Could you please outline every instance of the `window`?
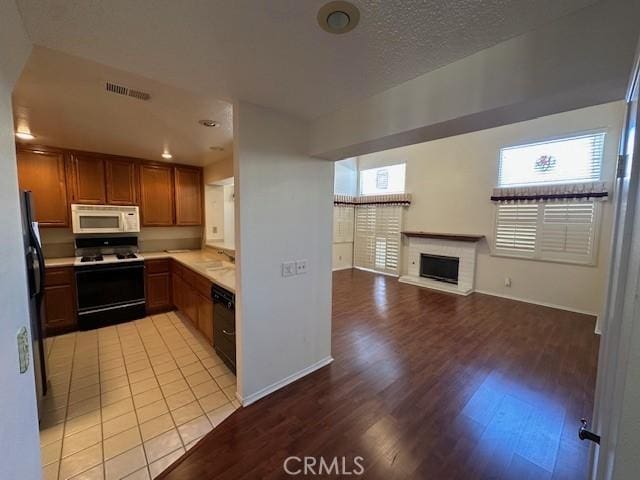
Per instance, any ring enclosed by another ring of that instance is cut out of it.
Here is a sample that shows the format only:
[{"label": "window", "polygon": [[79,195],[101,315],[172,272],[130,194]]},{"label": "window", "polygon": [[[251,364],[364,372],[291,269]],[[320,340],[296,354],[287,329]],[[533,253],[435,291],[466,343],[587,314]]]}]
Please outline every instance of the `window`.
[{"label": "window", "polygon": [[[556,140],[500,149],[500,158],[498,185],[508,191],[507,198],[516,201],[500,201],[496,209],[495,250],[496,254],[543,260],[585,264],[594,264],[596,260],[600,202],[582,192],[583,186],[575,183],[582,182],[596,182],[600,180],[604,141],[604,132],[569,137]],[[525,197],[519,201],[518,196]]]},{"label": "window", "polygon": [[355,228],[354,263],[356,267],[394,274],[398,274],[400,250],[402,210],[402,206],[387,206],[381,207],[373,205],[368,205],[355,208]]},{"label": "window", "polygon": [[596,133],[570,137],[550,141],[512,147],[502,148],[500,154],[498,186],[512,186],[535,185],[553,183],[567,183],[587,181],[595,181],[600,179],[604,139],[605,133]]},{"label": "window", "polygon": [[368,169],[360,171],[360,195],[378,195],[385,194],[404,193],[405,189],[405,171],[406,165],[404,163],[394,165]]},{"label": "window", "polygon": [[596,260],[597,246],[597,230],[600,203],[595,200],[541,203],[498,204],[497,208],[495,250],[497,254],[543,260],[585,264],[594,264]]}]

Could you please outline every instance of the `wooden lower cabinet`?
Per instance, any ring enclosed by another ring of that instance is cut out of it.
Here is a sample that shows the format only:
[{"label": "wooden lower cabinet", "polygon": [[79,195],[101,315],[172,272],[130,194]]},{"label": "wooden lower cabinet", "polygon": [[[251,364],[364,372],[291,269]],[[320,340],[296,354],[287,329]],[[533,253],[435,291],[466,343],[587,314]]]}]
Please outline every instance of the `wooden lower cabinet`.
[{"label": "wooden lower cabinet", "polygon": [[204,277],[198,274],[174,260],[172,260],[171,267],[173,301],[175,308],[191,321],[194,326],[206,337],[211,345],[213,345],[213,304],[211,298],[211,287],[212,283]]},{"label": "wooden lower cabinet", "polygon": [[149,260],[145,261],[145,284],[146,310],[148,314],[153,314],[171,310],[173,306],[170,264],[169,259],[158,259],[156,260]]},{"label": "wooden lower cabinet", "polygon": [[55,267],[45,269],[45,280],[43,310],[45,317],[46,336],[52,336],[62,334],[77,329],[76,293],[73,267]]},{"label": "wooden lower cabinet", "polygon": [[213,327],[213,303],[210,296],[199,295],[198,310],[198,328],[205,336],[208,340],[209,344],[213,345],[213,338],[214,334]]}]

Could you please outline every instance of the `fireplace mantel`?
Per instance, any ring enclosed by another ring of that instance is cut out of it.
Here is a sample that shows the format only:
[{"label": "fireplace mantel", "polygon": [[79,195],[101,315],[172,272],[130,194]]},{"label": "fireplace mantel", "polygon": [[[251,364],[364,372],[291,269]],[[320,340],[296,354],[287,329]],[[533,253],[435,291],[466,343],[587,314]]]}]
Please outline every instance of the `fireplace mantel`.
[{"label": "fireplace mantel", "polygon": [[485,238],[485,235],[469,234],[443,233],[428,232],[416,231],[403,231],[402,234],[408,237],[428,238],[437,239],[458,241],[465,242],[470,242],[474,243],[480,241]]}]

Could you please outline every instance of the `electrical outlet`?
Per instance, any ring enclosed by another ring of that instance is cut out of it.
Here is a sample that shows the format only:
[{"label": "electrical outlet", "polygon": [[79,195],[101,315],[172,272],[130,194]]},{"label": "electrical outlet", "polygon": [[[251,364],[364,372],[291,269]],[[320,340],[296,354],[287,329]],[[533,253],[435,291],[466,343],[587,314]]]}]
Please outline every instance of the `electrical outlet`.
[{"label": "electrical outlet", "polygon": [[214,233],[214,234],[218,232],[218,230],[217,226],[213,226],[212,229],[212,233]]},{"label": "electrical outlet", "polygon": [[298,275],[307,273],[307,261],[308,260],[304,259],[303,260],[299,260],[295,262],[296,264],[296,272]]},{"label": "electrical outlet", "polygon": [[19,364],[20,374],[24,374],[28,369],[30,360],[29,351],[29,341],[27,329],[23,326],[19,331],[17,335],[17,339],[19,358]]},{"label": "electrical outlet", "polygon": [[296,275],[296,262],[291,261],[287,261],[282,263],[282,276],[285,277]]},{"label": "electrical outlet", "polygon": [[505,277],[504,282],[505,287],[511,287],[512,283],[511,277]]}]

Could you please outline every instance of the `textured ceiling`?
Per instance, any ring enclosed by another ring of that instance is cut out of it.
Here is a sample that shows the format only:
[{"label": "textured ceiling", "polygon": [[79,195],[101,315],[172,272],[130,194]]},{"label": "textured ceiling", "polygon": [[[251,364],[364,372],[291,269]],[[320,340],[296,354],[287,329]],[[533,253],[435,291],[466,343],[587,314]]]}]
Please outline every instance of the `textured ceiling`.
[{"label": "textured ceiling", "polygon": [[[73,56],[40,47],[35,47],[13,92],[14,119],[17,128],[26,127],[36,136],[35,143],[163,161],[161,155],[165,147],[173,156],[172,161],[196,165],[205,165],[232,154],[232,108],[229,103],[183,90]],[[104,91],[106,80],[151,94],[151,100],[142,101]],[[218,120],[222,125],[218,128],[207,128],[197,124],[200,119]],[[211,151],[210,146],[222,146],[223,152]]]},{"label": "textured ceiling", "polygon": [[83,57],[171,85],[226,100],[238,98],[312,119],[411,79],[589,5],[596,0],[383,0],[353,1],[361,10],[360,25],[346,35],[331,35],[321,30],[316,22],[317,9],[326,2],[314,0],[136,0],[17,0],[26,26],[34,43]]}]

